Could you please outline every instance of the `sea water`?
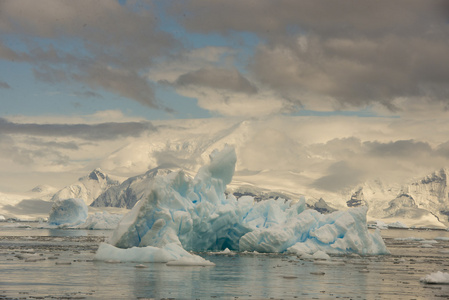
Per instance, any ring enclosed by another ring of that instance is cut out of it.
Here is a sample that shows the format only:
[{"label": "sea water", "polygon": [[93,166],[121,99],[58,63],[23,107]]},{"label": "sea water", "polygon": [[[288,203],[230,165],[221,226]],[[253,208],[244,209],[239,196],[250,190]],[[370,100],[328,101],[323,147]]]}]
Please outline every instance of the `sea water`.
[{"label": "sea water", "polygon": [[112,232],[108,231],[84,230],[42,229],[39,223],[4,223],[0,224],[0,299],[160,299],[164,298],[181,299],[441,299],[449,296],[449,285],[427,285],[420,282],[420,278],[435,271],[449,272],[449,232],[426,230],[385,230],[381,232],[392,255],[363,257],[356,255],[331,257],[331,260],[302,260],[295,256],[279,254],[233,253],[224,254],[208,253],[198,254],[215,263],[215,267],[183,266],[169,266],[159,263],[123,263],[94,261],[93,257],[100,242],[107,240]]}]

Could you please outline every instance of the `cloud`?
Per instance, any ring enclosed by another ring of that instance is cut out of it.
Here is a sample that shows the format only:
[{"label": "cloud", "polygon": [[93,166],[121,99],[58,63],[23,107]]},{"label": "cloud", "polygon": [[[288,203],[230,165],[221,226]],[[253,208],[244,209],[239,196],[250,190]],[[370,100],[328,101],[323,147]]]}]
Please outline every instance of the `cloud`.
[{"label": "cloud", "polygon": [[330,97],[334,102],[334,109],[342,109],[354,107],[364,107],[373,103],[380,103],[392,111],[407,110],[408,101],[399,106],[395,99],[416,97],[421,98],[421,102],[435,101],[448,103],[449,63],[444,58],[446,50],[449,46],[447,39],[433,41],[422,37],[406,38],[395,36],[380,37],[375,40],[357,39],[324,39],[311,35],[307,39],[307,48],[303,49],[289,45],[278,45],[273,47],[262,45],[258,47],[251,68],[256,79],[302,104],[313,109],[328,101]]},{"label": "cloud", "polygon": [[79,144],[78,144],[74,142],[54,141],[56,140],[50,141],[45,141],[41,139],[34,137],[30,137],[26,139],[26,144],[41,147],[45,147],[49,149],[54,149],[75,150],[79,150]]},{"label": "cloud", "polygon": [[86,91],[78,92],[78,91],[73,93],[74,96],[85,98],[103,98],[103,96],[95,92],[91,91]]},{"label": "cloud", "polygon": [[351,166],[345,161],[340,161],[331,165],[328,169],[328,175],[321,177],[313,182],[311,186],[318,189],[323,190],[335,192],[341,191],[348,188],[352,188],[358,184],[363,183],[365,178],[361,175],[365,174],[360,170]]},{"label": "cloud", "polygon": [[222,34],[225,38],[236,32],[244,32],[256,34],[261,40],[250,60],[249,69],[253,82],[259,86],[269,87],[291,104],[312,110],[331,110],[356,109],[380,105],[394,113],[406,112],[418,102],[424,107],[429,103],[436,105],[442,104],[449,105],[448,91],[449,81],[449,61],[445,58],[449,43],[447,37],[449,30],[447,2],[442,0],[423,1],[419,0],[381,1],[297,1],[283,0],[275,2],[264,0],[255,2],[239,1],[211,1],[194,0],[180,3],[174,2],[170,11],[189,31],[204,34]]},{"label": "cloud", "polygon": [[205,0],[193,0],[186,2],[174,2],[170,10],[173,15],[178,16],[180,22],[189,30],[202,33],[211,33],[230,34],[237,31],[244,31],[253,32],[266,38],[277,39],[294,34],[298,31],[312,32],[325,36],[363,35],[372,36],[382,35],[386,32],[411,33],[411,31],[425,31],[436,22],[443,23],[447,20],[447,6],[444,0],[432,0],[428,1],[412,0],[404,0],[394,1],[382,0],[373,2],[368,0],[358,1],[345,0],[336,2],[331,0],[308,0],[304,1],[284,0],[273,2],[269,0],[263,0],[255,2],[244,2],[236,0],[222,0],[210,2]]},{"label": "cloud", "polygon": [[235,50],[224,47],[205,47],[186,51],[179,57],[166,61],[161,62],[147,74],[151,80],[174,88],[176,92],[184,96],[197,99],[198,106],[220,116],[259,117],[291,110],[290,103],[286,103],[281,97],[272,91],[256,85],[233,66],[236,61]]},{"label": "cloud", "polygon": [[137,122],[115,123],[85,124],[24,124],[14,123],[0,117],[0,133],[5,134],[43,136],[64,137],[68,136],[74,138],[78,138],[88,140],[110,140],[122,137],[135,137],[140,136],[143,132],[154,131],[155,127],[149,122]]},{"label": "cloud", "polygon": [[159,106],[156,102],[154,95],[154,91],[150,84],[147,80],[145,76],[141,75],[137,72],[132,70],[116,69],[97,65],[97,66],[88,67],[85,73],[79,75],[77,74],[73,76],[76,80],[87,84],[90,88],[101,87],[106,90],[116,93],[127,98],[133,99],[146,106],[154,108],[158,108]]},{"label": "cloud", "polygon": [[417,159],[423,155],[427,155],[432,154],[433,150],[429,143],[411,140],[399,140],[393,142],[385,143],[381,143],[376,141],[370,142],[371,141],[364,142],[364,145],[367,149],[368,154],[376,156],[387,157],[406,158],[413,158]]},{"label": "cloud", "polygon": [[[5,116],[4,119],[10,122],[15,123],[25,123],[48,124],[84,124],[93,125],[103,123],[134,123],[149,122],[143,118],[124,115],[122,111],[118,110],[104,110],[100,111],[97,111],[91,114],[81,115],[73,115],[69,116],[65,115],[39,115],[35,116],[21,115],[15,115]],[[76,96],[77,93],[73,94]]]},{"label": "cloud", "polygon": [[74,147],[68,143],[52,142],[48,142],[48,143],[27,138],[25,144],[10,137],[3,134],[0,137],[0,149],[1,151],[0,160],[7,160],[8,163],[2,162],[5,168],[4,171],[8,169],[7,165],[11,163],[25,167],[30,171],[32,171],[34,166],[39,162],[45,161],[47,167],[59,165],[66,166],[69,161],[69,157],[65,152],[68,150],[78,150],[77,146]]},{"label": "cloud", "polygon": [[221,90],[203,87],[189,86],[184,87],[177,85],[177,92],[184,96],[197,99],[198,106],[220,116],[249,117],[261,117],[278,113],[292,110],[284,100],[270,90],[260,90],[255,94],[250,94],[225,90]]},{"label": "cloud", "polygon": [[183,74],[176,79],[175,85],[180,86],[189,86],[189,85],[206,87],[214,89],[221,89],[239,93],[252,94],[257,93],[257,89],[251,82],[235,69],[209,68],[203,68],[198,70]]},{"label": "cloud", "polygon": [[1,81],[0,82],[0,89],[9,89],[11,88],[9,84],[5,82]]},{"label": "cloud", "polygon": [[10,214],[17,215],[29,215],[44,214],[48,214],[51,209],[53,202],[49,201],[46,201],[38,199],[25,199],[14,205],[5,205],[1,208]]},{"label": "cloud", "polygon": [[[26,48],[14,49],[3,41],[0,45],[0,58],[31,63],[34,67],[33,73],[37,79],[49,83],[64,81],[86,84],[93,90],[100,89],[115,93],[153,108],[160,108],[154,96],[154,90],[143,74],[151,67],[155,58],[169,54],[178,47],[177,43],[169,33],[160,30],[157,17],[151,4],[129,1],[122,5],[117,1],[100,1],[94,4],[89,1],[66,1],[44,0],[40,2],[22,0],[3,2],[0,14],[0,31],[5,35],[11,36],[13,41],[24,44]],[[41,43],[39,39],[45,39],[48,43]]]}]

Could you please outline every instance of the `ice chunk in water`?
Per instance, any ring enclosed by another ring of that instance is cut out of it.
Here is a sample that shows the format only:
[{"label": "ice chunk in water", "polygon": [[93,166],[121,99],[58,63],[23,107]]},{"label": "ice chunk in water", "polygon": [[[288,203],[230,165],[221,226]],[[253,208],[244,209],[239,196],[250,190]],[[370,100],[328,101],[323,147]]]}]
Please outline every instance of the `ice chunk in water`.
[{"label": "ice chunk in water", "polygon": [[98,230],[102,230],[115,229],[122,218],[124,216],[120,214],[111,214],[105,211],[101,213],[97,212],[94,214],[88,216],[84,223],[80,224],[81,225],[76,226],[76,228],[93,230],[92,229]]},{"label": "ice chunk in water", "polygon": [[87,218],[88,214],[88,209],[83,199],[75,198],[69,198],[71,199],[58,200],[54,202],[49,215],[48,223],[51,225],[67,225],[71,226],[78,225],[85,222]]},{"label": "ice chunk in water", "polygon": [[429,274],[419,280],[422,282],[430,284],[449,284],[449,273],[441,272],[442,271],[437,271],[437,272]]},{"label": "ice chunk in water", "polygon": [[149,246],[145,247],[134,247],[127,249],[121,249],[105,243],[101,243],[95,255],[95,260],[125,262],[142,262],[163,263],[167,263],[170,265],[180,265],[213,266],[213,263],[197,255],[191,254],[176,244],[168,244],[161,248]]}]

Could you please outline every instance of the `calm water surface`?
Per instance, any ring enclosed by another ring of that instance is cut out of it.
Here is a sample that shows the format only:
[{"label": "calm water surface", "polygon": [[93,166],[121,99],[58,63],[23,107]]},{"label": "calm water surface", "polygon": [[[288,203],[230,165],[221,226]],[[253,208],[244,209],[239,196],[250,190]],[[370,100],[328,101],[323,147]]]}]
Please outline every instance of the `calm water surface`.
[{"label": "calm water surface", "polygon": [[[145,263],[143,268],[136,263],[109,263],[92,260],[99,243],[108,238],[110,231],[63,230],[38,229],[38,223],[20,223],[30,228],[16,228],[18,224],[0,223],[0,299],[137,299],[141,298],[206,299],[414,299],[440,299],[449,298],[449,285],[427,285],[420,283],[419,278],[436,271],[449,272],[449,233],[445,231],[385,230],[381,232],[392,255],[371,257],[348,256],[342,257],[333,257],[331,262],[301,260],[295,256],[254,254],[219,255],[209,253],[199,254],[214,263],[216,267],[184,267]],[[398,240],[413,236],[417,239]]]}]

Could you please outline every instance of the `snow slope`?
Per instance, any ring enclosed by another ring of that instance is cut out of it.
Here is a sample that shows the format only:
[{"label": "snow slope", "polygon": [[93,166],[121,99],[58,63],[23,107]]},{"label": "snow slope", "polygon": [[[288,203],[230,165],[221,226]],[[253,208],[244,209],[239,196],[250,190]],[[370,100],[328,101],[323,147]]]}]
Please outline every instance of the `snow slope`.
[{"label": "snow slope", "polygon": [[115,185],[110,187],[96,198],[91,204],[92,207],[118,207],[131,209],[139,200],[147,198],[149,196],[155,176],[160,175],[158,176],[166,175],[172,172],[170,169],[156,168],[141,175],[135,176],[129,178],[119,185]]},{"label": "snow slope", "polygon": [[112,178],[100,169],[94,169],[89,175],[79,178],[78,182],[71,185],[65,187],[56,193],[52,196],[52,201],[62,200],[72,198],[76,198],[83,199],[88,206],[101,194],[109,188],[113,186],[119,185],[120,182]]},{"label": "snow slope", "polygon": [[356,203],[350,199],[358,199],[361,205],[363,203],[370,207],[368,215],[371,220],[381,220],[386,223],[391,223],[397,221],[401,222],[410,227],[435,227],[444,228],[448,226],[449,220],[448,169],[442,168],[419,180],[414,180],[407,184],[401,186],[396,184],[388,184],[378,180],[368,182],[340,196],[348,200],[347,205]]}]

